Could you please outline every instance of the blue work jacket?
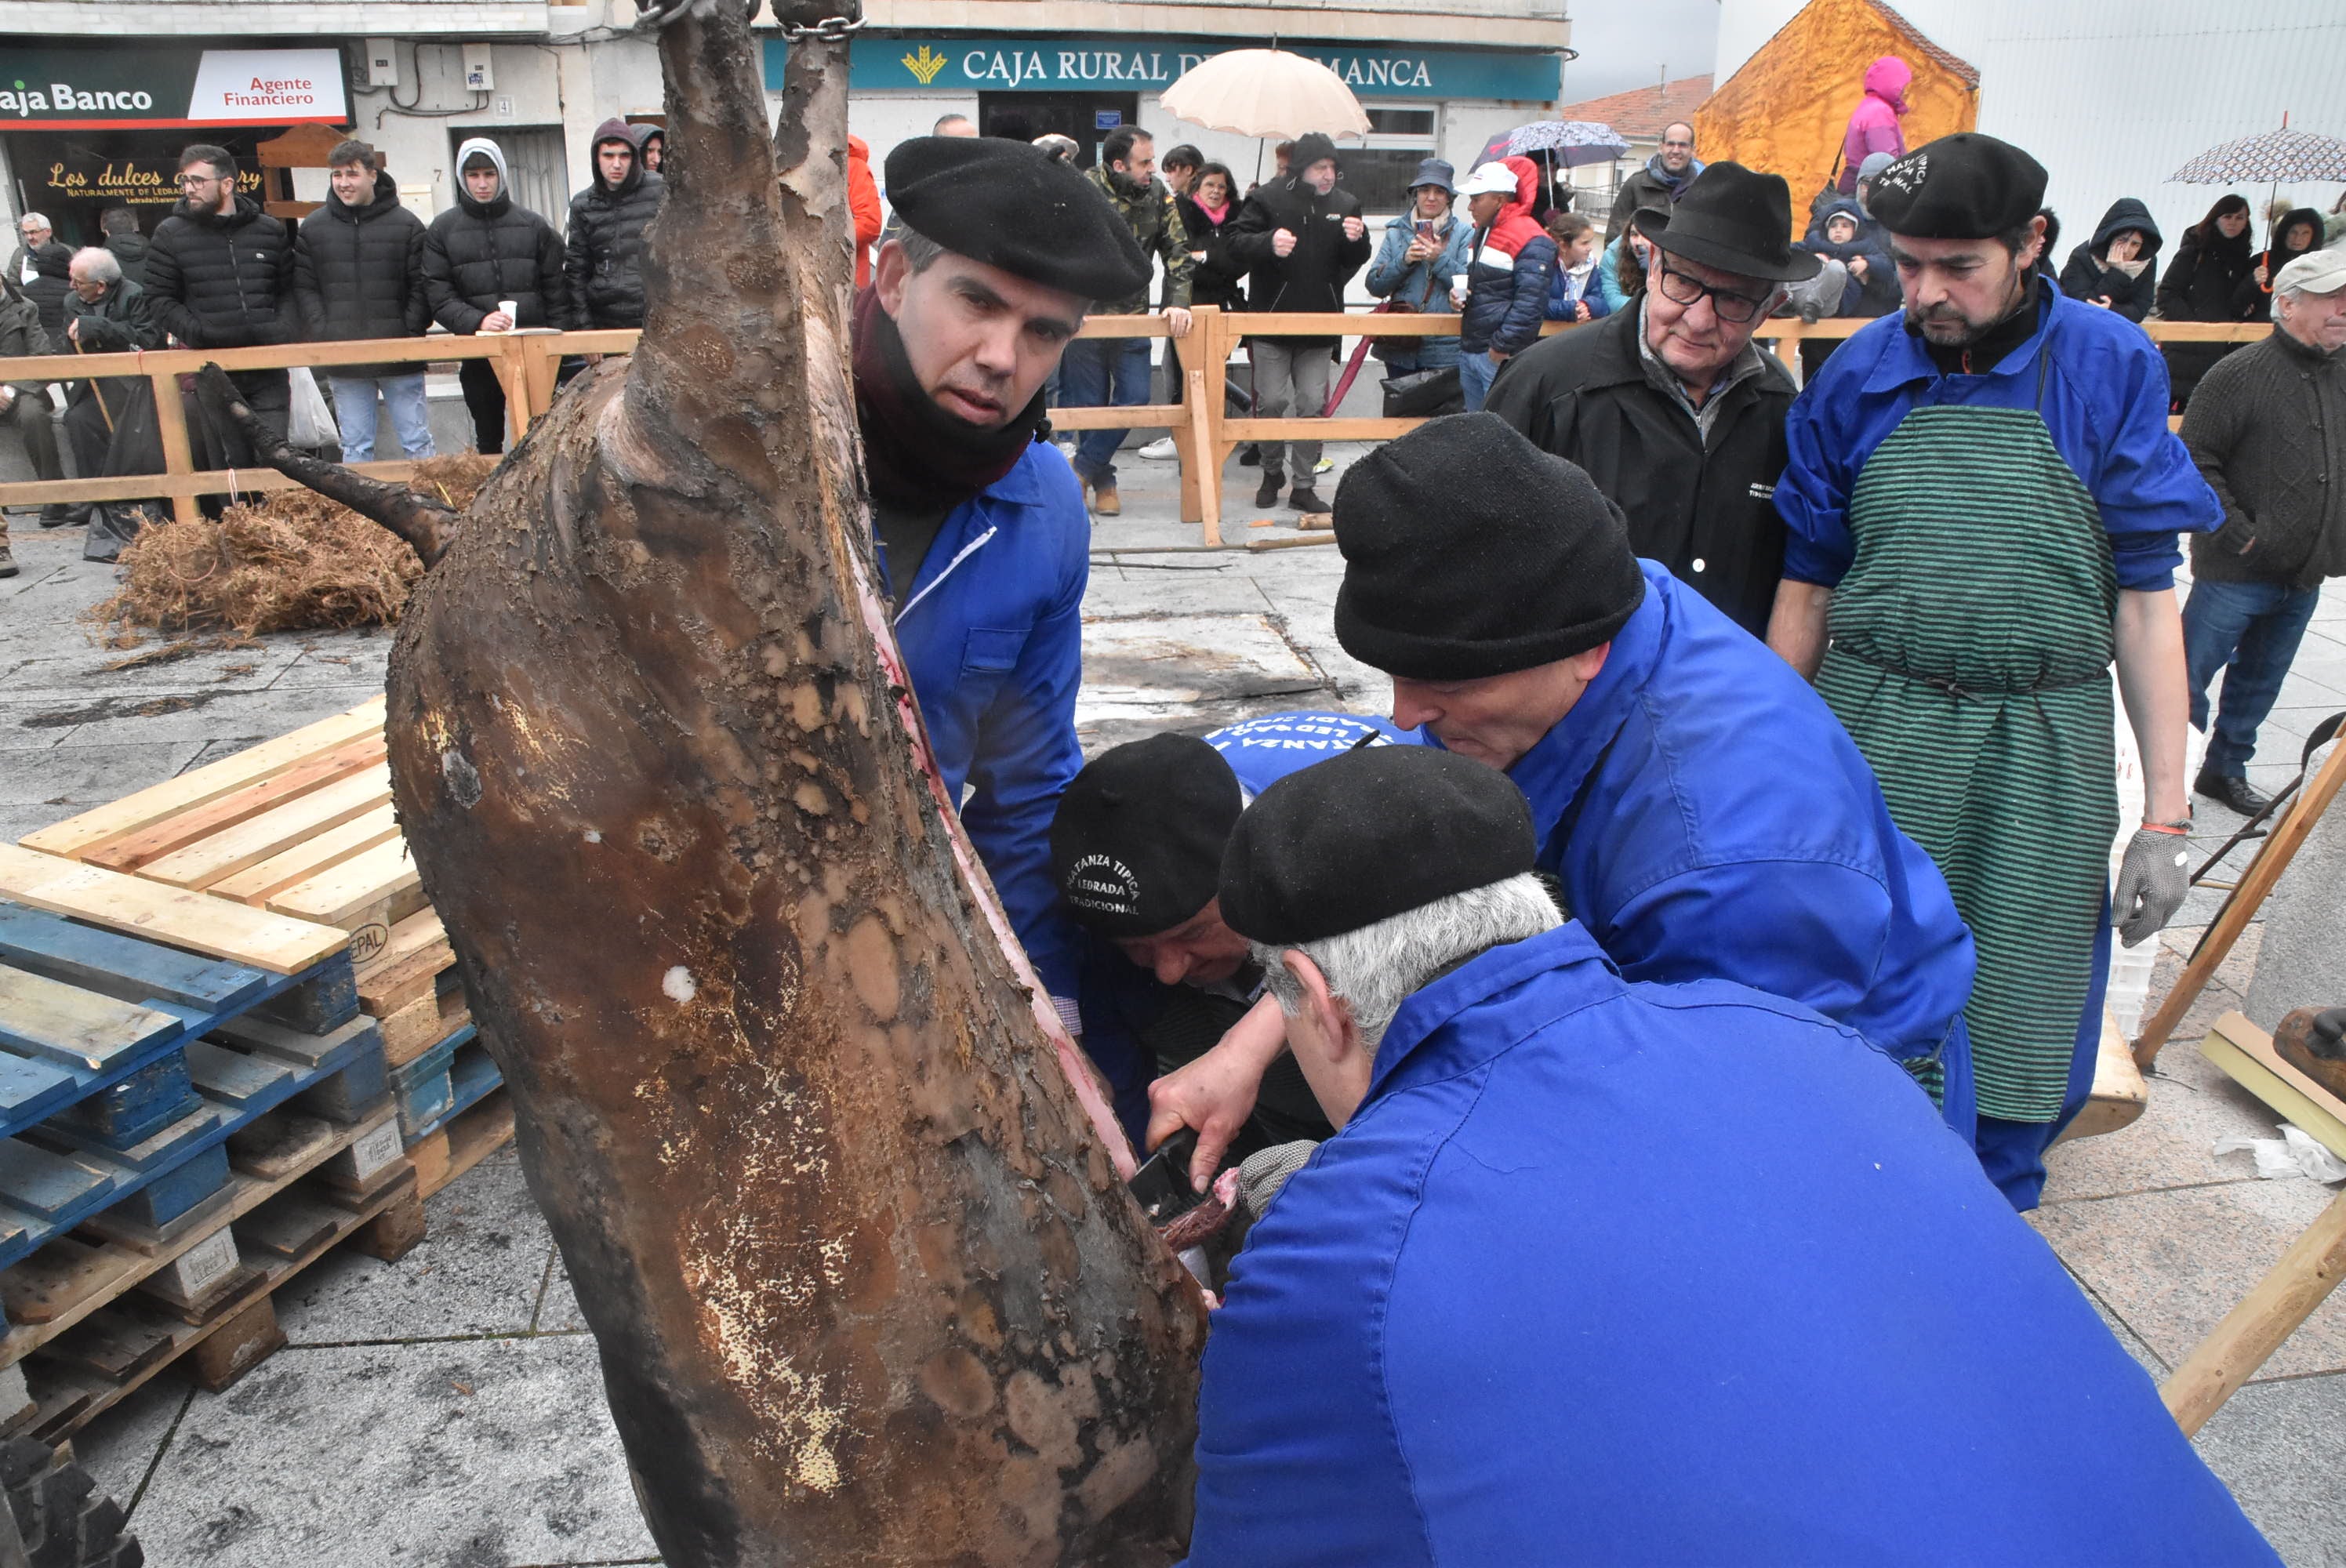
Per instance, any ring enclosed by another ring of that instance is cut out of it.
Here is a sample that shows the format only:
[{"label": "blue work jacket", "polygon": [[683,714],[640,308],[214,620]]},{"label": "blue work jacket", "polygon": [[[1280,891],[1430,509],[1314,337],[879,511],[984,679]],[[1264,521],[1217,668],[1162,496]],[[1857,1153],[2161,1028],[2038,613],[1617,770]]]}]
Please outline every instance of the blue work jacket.
[{"label": "blue work jacket", "polygon": [[1727,983],[1627,985],[1583,929],[1572,925],[1482,954],[1410,997],[1383,1035],[1361,1108],[1286,1186],[1238,1257],[1204,1357],[1191,1568],[1515,1568],[1558,1564],[2268,1564],[2278,1562],[2061,1266],[1889,1058],[1806,1009]]},{"label": "blue work jacket", "polygon": [[[2116,582],[2124,589],[2154,591],[2169,587],[2181,559],[2178,533],[2213,531],[2223,522],[2222,507],[2168,422],[2170,395],[2167,369],[2157,347],[2129,320],[2040,286],[2037,331],[1984,374],[1943,374],[1896,312],[1852,334],[1808,383],[1787,416],[1788,460],[1773,498],[1789,529],[1783,575],[1828,587],[1839,585],[1855,556],[1846,513],[1858,478],[1871,456],[1911,411],[1921,404],[2038,409],[2056,450],[2092,496],[2112,546]],[[2004,497],[1982,496],[1984,512],[2004,506]]]},{"label": "blue work jacket", "polygon": [[1088,576],[1089,523],[1077,482],[1065,459],[1047,444],[1035,443],[1004,478],[948,514],[896,611],[894,629],[944,781],[1036,973],[1055,998],[1076,996],[1076,938],[1059,905],[1050,870],[1047,837],[1058,798],[1083,764],[1073,718],[1081,676],[1081,606]]},{"label": "blue work jacket", "polygon": [[1241,720],[1209,732],[1202,738],[1229,761],[1248,799],[1260,794],[1274,782],[1311,764],[1365,744],[1423,744],[1422,738],[1414,732],[1401,731],[1381,718],[1324,712],[1290,712]]},{"label": "blue work jacket", "polygon": [[1727,979],[1810,1006],[1903,1060],[1947,1052],[1948,1121],[1970,1125],[1968,1038],[1957,1026],[1976,967],[1972,942],[1942,875],[1923,850],[1896,828],[1871,769],[1825,703],[1789,666],[1657,563],[1641,559],[1647,596],[1614,639],[1606,664],[1571,711],[1508,770],[1531,804],[1542,869],[1559,880],[1567,905],[1627,977],[1642,982]]}]

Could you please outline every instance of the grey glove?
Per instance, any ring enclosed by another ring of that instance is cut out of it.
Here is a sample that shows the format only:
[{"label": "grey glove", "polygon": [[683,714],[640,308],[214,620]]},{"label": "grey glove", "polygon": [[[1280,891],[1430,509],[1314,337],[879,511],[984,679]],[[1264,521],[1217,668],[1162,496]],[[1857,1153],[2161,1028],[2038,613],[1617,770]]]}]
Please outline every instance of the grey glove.
[{"label": "grey glove", "polygon": [[2113,915],[2120,939],[2127,947],[2137,946],[2160,931],[2180,905],[2189,890],[2188,839],[2178,834],[2147,827],[2138,830],[2127,846],[2113,895]]}]

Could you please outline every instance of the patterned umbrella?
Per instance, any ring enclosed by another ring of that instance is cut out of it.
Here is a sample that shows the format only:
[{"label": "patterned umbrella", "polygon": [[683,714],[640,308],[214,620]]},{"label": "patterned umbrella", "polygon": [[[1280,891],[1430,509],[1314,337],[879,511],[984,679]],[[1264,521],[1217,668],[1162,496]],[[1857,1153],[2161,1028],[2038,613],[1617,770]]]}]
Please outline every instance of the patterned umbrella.
[{"label": "patterned umbrella", "polygon": [[2170,182],[2214,184],[2257,181],[2346,181],[2346,140],[2285,128],[2242,137],[2209,149],[2190,160],[2168,178]]},{"label": "patterned umbrella", "polygon": [[1476,162],[1488,162],[1508,156],[1540,154],[1554,168],[1570,168],[1611,160],[1630,151],[1629,144],[1607,125],[1598,122],[1549,120],[1531,123],[1491,137]]}]

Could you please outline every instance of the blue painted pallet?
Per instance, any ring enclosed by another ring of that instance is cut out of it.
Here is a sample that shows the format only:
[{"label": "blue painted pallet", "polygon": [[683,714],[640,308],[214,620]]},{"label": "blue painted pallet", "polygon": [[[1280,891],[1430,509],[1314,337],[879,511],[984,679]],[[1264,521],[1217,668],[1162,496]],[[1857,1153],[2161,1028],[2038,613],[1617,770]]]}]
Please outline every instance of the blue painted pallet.
[{"label": "blue painted pallet", "polygon": [[454,1088],[451,1068],[461,1048],[472,1044],[477,1036],[477,1026],[468,1023],[449,1034],[413,1059],[390,1070],[403,1138],[412,1145],[454,1112]]},{"label": "blue painted pallet", "polygon": [[[120,1211],[120,1218],[138,1227],[158,1226],[203,1200],[225,1175],[204,1186],[201,1173],[216,1167],[227,1139],[269,1112],[354,1065],[363,1073],[381,1062],[380,1032],[364,1027],[340,1031],[307,1063],[258,1051],[247,1053],[197,1040],[185,1048],[202,1108],[132,1149],[117,1151],[58,1125],[43,1125],[24,1137],[0,1139],[0,1268],[5,1268],[101,1212]],[[158,1185],[162,1188],[143,1202],[126,1202]]]},{"label": "blue painted pallet", "polygon": [[224,1022],[256,1010],[319,1025],[311,1033],[323,1033],[357,1014],[355,990],[347,953],[337,954],[302,972],[287,976],[189,952],[0,900],[0,966],[177,1019],[177,1029],[158,1027],[133,1047],[113,1051],[101,1064],[65,1060],[12,1043],[0,1018],[0,1139],[23,1133],[69,1105],[132,1077]]},{"label": "blue painted pallet", "polygon": [[500,1086],[502,1080],[498,1068],[483,1044],[474,1038],[454,1053],[449,1065],[450,1092],[447,1108],[423,1125],[407,1141],[411,1145],[440,1130]]}]

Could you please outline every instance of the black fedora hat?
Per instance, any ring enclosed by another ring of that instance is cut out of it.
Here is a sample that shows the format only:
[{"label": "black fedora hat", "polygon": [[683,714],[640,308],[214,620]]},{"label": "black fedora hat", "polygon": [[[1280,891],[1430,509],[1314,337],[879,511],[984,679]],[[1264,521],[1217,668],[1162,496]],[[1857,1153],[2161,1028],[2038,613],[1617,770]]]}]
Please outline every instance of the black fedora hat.
[{"label": "black fedora hat", "polygon": [[1781,176],[1760,173],[1730,161],[1710,163],[1690,184],[1669,212],[1642,208],[1632,218],[1633,226],[1667,252],[1733,274],[1786,283],[1811,279],[1821,268],[1821,257],[1791,248],[1791,210],[1789,186]]}]

